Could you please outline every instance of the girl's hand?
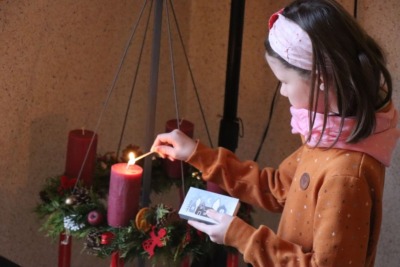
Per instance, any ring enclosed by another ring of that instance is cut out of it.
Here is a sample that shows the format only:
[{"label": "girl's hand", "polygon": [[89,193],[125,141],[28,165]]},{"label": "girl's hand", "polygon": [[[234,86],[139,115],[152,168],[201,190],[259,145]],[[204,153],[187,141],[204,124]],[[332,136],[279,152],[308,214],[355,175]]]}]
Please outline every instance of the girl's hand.
[{"label": "girl's hand", "polygon": [[195,228],[203,232],[209,236],[211,240],[212,241],[219,244],[223,244],[224,240],[225,234],[228,228],[234,217],[230,216],[226,214],[219,213],[214,210],[211,209],[207,210],[207,216],[217,222],[218,223],[214,225],[210,225],[202,223],[197,221],[189,220],[188,223]]},{"label": "girl's hand", "polygon": [[159,134],[156,138],[150,150],[156,152],[163,158],[167,158],[173,161],[173,160],[177,159],[178,160],[187,161],[188,159],[195,149],[197,143],[192,139],[179,130],[176,129],[169,133]]}]

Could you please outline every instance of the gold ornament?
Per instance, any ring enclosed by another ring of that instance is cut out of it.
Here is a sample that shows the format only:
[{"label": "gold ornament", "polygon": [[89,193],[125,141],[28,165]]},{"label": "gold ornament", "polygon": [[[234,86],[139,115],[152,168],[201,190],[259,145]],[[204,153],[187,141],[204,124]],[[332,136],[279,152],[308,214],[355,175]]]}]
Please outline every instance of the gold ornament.
[{"label": "gold ornament", "polygon": [[192,172],[192,177],[198,179],[196,180],[201,180],[201,173],[199,172]]},{"label": "gold ornament", "polygon": [[75,204],[76,200],[76,197],[74,196],[69,196],[71,197],[67,197],[65,201],[66,206],[67,205],[71,205]]}]

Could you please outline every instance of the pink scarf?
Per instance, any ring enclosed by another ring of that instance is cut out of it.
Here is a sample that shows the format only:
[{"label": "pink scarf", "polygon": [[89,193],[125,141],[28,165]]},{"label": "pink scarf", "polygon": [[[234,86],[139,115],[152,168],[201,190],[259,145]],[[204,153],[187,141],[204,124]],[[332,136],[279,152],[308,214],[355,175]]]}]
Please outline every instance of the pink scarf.
[{"label": "pink scarf", "polygon": [[[398,111],[392,106],[387,112],[378,112],[376,115],[376,126],[374,134],[366,138],[355,144],[346,143],[346,140],[350,134],[356,121],[351,118],[345,118],[344,125],[341,134],[336,144],[333,145],[334,148],[346,149],[354,151],[358,151],[366,153],[370,155],[382,163],[386,166],[390,165],[391,158],[397,142],[400,136],[400,130],[396,128],[398,120]],[[292,116],[291,124],[292,128],[292,133],[298,133],[307,138],[309,131],[309,112],[305,109],[298,109],[291,107],[290,109]],[[342,119],[338,116],[328,116],[326,128],[319,144],[318,147],[330,147],[334,142],[339,132],[340,120]],[[324,115],[317,112],[311,135],[310,141],[306,142],[309,146],[316,146],[321,135]]]}]

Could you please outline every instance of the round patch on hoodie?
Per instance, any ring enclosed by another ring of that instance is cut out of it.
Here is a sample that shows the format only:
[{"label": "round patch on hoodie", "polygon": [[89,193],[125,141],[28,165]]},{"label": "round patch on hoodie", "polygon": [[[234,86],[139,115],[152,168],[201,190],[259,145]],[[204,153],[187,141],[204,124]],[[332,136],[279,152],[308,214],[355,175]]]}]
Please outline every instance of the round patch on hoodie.
[{"label": "round patch on hoodie", "polygon": [[310,175],[307,173],[303,173],[300,179],[300,186],[302,190],[306,190],[308,188],[310,181]]}]

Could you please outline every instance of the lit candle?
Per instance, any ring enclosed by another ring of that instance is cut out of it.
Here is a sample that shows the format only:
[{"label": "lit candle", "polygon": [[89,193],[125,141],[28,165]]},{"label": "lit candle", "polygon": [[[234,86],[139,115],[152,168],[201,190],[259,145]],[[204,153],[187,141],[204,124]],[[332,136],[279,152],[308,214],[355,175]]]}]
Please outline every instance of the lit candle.
[{"label": "lit candle", "polygon": [[84,185],[88,187],[92,185],[93,173],[94,173],[96,156],[97,140],[97,135],[95,135],[93,131],[81,129],[76,130],[69,131],[68,141],[66,163],[65,171],[65,175],[71,178],[78,178],[79,172],[82,170],[80,178]]},{"label": "lit candle", "polygon": [[140,166],[136,165],[133,153],[129,154],[130,159],[128,163],[119,163],[112,165],[111,171],[108,201],[108,210],[107,214],[108,224],[113,227],[121,227],[128,226],[130,221],[134,219],[138,211],[141,188],[141,183],[143,170]]}]

